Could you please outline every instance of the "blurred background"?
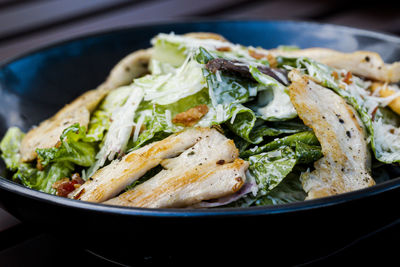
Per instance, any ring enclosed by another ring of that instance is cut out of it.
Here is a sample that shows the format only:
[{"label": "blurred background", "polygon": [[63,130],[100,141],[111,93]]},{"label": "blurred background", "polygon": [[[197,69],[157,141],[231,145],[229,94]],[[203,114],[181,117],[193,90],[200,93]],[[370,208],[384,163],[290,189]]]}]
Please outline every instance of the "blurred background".
[{"label": "blurred background", "polygon": [[[343,25],[388,33],[400,36],[400,1],[391,1],[383,0],[379,1],[317,0],[0,0],[0,63],[16,56],[37,48],[83,35],[124,27],[161,22],[186,21],[198,19],[237,19],[310,21]],[[21,266],[17,263],[24,262],[31,256],[41,253],[43,257],[30,257],[31,266],[43,266],[41,260],[50,259],[49,254],[65,249],[51,237],[30,231],[16,219],[3,210],[0,205],[0,267],[5,263],[9,266]],[[94,264],[102,262],[93,257],[85,255],[86,260]],[[381,237],[382,241],[387,237]]]},{"label": "blurred background", "polygon": [[167,21],[178,20],[190,20],[196,18],[219,19],[257,19],[302,20],[338,24],[391,33],[400,36],[400,16],[399,1],[391,1],[383,0],[379,1],[309,0],[0,0],[0,61],[43,45],[89,33],[107,30],[115,28]]}]

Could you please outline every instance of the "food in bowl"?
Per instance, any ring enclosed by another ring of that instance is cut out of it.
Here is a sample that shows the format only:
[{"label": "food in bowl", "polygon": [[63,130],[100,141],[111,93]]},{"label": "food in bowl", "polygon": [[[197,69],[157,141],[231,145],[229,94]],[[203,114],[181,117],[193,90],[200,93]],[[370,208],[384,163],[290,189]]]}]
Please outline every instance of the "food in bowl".
[{"label": "food in bowl", "polygon": [[151,48],[134,52],[123,59],[113,68],[105,82],[95,89],[87,92],[27,133],[15,127],[9,129],[0,144],[2,156],[8,169],[12,172],[11,179],[33,189],[77,200],[123,206],[155,208],[188,208],[241,207],[280,204],[324,197],[366,188],[386,178],[384,166],[400,162],[400,134],[399,130],[400,94],[398,83],[400,79],[400,63],[385,64],[378,54],[365,51],[345,53],[323,48],[302,49],[284,46],[271,50],[234,44],[214,33],[193,33],[182,35],[160,33],[153,38]]}]

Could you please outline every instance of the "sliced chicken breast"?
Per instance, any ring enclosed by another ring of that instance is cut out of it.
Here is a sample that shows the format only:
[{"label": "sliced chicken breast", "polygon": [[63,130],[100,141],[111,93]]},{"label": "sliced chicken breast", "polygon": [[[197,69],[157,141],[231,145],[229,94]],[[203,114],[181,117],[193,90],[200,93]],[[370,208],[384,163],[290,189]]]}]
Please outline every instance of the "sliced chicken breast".
[{"label": "sliced chicken breast", "polygon": [[367,138],[356,113],[353,108],[346,103],[341,97],[332,91],[315,83],[307,76],[302,76],[298,70],[292,70],[289,75],[293,85],[289,86],[290,98],[299,116],[305,124],[313,129],[321,145],[324,157],[314,163],[315,170],[311,172],[306,172],[301,177],[304,189],[308,194],[307,199],[313,199],[337,194],[352,191],[374,185],[375,183],[373,179],[370,175],[370,156],[367,144]]},{"label": "sliced chicken breast", "polygon": [[214,136],[216,130],[208,128],[191,128],[179,133],[168,137],[160,141],[145,146],[126,155],[120,160],[115,160],[110,164],[100,169],[81,186],[74,191],[68,196],[71,198],[93,202],[103,202],[117,195],[127,186],[145,174],[149,170],[157,166],[162,160],[176,156],[192,146],[207,136]]},{"label": "sliced chicken breast", "polygon": [[40,123],[38,127],[32,128],[26,135],[22,141],[20,149],[22,162],[26,162],[34,160],[37,156],[35,150],[38,148],[50,148],[56,145],[63,130],[76,123],[86,127],[88,126],[90,119],[90,115],[104,97],[112,90],[123,85],[129,84],[133,79],[142,75],[148,72],[147,65],[151,55],[151,49],[146,50],[139,50],[129,55],[118,63],[112,70],[107,80],[96,89],[85,93],[60,110],[52,117]]},{"label": "sliced chicken breast", "polygon": [[202,201],[226,196],[238,191],[244,183],[246,178],[245,173],[248,167],[248,163],[238,158],[238,151],[233,142],[221,134],[215,131],[213,135],[208,135],[191,148],[188,149],[179,156],[175,158],[165,160],[161,163],[165,170],[163,170],[153,177],[129,191],[124,193],[117,197],[103,203],[105,204],[137,207],[158,208],[179,208],[189,206]]},{"label": "sliced chicken breast", "polygon": [[308,57],[332,67],[340,69],[345,69],[357,75],[365,77],[374,80],[395,83],[400,81],[400,62],[396,62],[391,64],[385,64],[380,55],[374,52],[366,51],[358,51],[351,53],[345,53],[325,48],[309,48],[307,49],[289,51],[285,51],[277,49],[265,51],[266,53],[270,53],[274,56],[297,57]]}]

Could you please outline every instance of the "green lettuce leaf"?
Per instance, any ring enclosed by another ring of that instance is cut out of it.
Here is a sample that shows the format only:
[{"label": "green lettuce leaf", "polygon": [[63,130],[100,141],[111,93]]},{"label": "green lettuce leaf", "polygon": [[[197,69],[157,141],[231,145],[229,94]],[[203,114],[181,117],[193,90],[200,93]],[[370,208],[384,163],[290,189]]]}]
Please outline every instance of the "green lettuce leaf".
[{"label": "green lettuce leaf", "polygon": [[19,167],[17,172],[13,176],[13,180],[19,182],[28,187],[37,190],[47,193],[54,194],[57,192],[52,186],[55,182],[61,179],[66,177],[70,177],[74,169],[74,166],[71,162],[65,161],[61,162],[57,162],[53,164],[47,165],[44,169],[40,171],[31,164],[21,163]]},{"label": "green lettuce leaf", "polygon": [[150,101],[153,103],[161,105],[165,105],[174,103],[183,98],[194,94],[206,87],[206,83],[202,74],[202,67],[190,54],[180,67],[171,72],[165,74],[153,75],[148,75],[134,80],[135,86],[141,87],[145,92],[144,101]]},{"label": "green lettuce leaf", "polygon": [[[263,140],[258,136],[252,136],[250,135],[257,119],[253,111],[242,104],[255,97],[260,89],[260,85],[257,83],[250,80],[227,74],[221,72],[213,73],[204,68],[203,69],[203,74],[206,80],[212,105],[208,113],[198,124],[201,126],[226,123],[229,128],[236,134],[245,140],[251,143],[259,143]],[[216,57],[203,48],[200,48],[196,57],[196,59],[199,63],[204,64]]]},{"label": "green lettuce leaf", "polygon": [[284,204],[288,203],[304,201],[307,195],[303,189],[298,175],[294,173],[290,173],[284,180],[266,195],[259,198],[254,202],[254,205],[258,206],[273,205]]},{"label": "green lettuce leaf", "polygon": [[[295,149],[300,143],[307,145],[313,152],[309,152],[314,155],[319,146],[319,142],[312,131],[307,131],[305,132],[301,132],[291,135],[280,138],[268,143],[261,146],[256,146],[252,148],[247,150],[240,154],[241,157],[246,158],[250,156],[273,150],[278,148],[282,146],[287,146],[291,147]],[[298,153],[303,150],[302,148]],[[307,148],[304,145],[303,148]],[[303,151],[301,154],[305,154]],[[318,155],[322,155],[320,152]]]},{"label": "green lettuce leaf", "polygon": [[170,64],[174,67],[178,67],[182,65],[185,60],[187,56],[187,48],[179,42],[175,42],[167,40],[167,38],[163,38],[163,36],[159,36],[153,40],[153,51],[152,58],[158,61],[158,62]]},{"label": "green lettuce leaf", "polygon": [[[257,59],[250,55],[248,47],[218,40],[208,40],[171,34],[163,34],[161,33],[155,37],[152,41],[154,47],[153,58],[161,62],[170,64],[178,68],[186,60],[186,56],[202,47],[207,50],[212,52],[219,57],[223,57],[228,59],[245,61],[249,63],[256,63],[265,65],[269,65],[267,59]],[[222,47],[229,47],[228,51],[217,51]]]},{"label": "green lettuce leaf", "polygon": [[260,115],[262,119],[272,121],[288,120],[296,117],[297,115],[296,111],[290,100],[288,93],[288,89],[283,85],[277,81],[273,78],[260,72],[256,67],[250,66],[249,68],[250,72],[255,80],[262,85],[267,88],[261,91],[257,97],[257,104],[254,108],[256,112]]},{"label": "green lettuce leaf", "polygon": [[12,171],[16,171],[17,170],[20,163],[20,159],[21,157],[19,151],[21,142],[25,135],[18,127],[12,127],[7,130],[7,131],[0,144],[1,156],[3,159],[5,163],[7,168]]},{"label": "green lettuce leaf", "polygon": [[275,150],[259,154],[252,156],[248,159],[250,163],[249,170],[255,179],[260,189],[258,194],[264,195],[275,187],[291,172],[297,161],[295,152],[290,148],[285,146]]},{"label": "green lettuce leaf", "polygon": [[[284,134],[291,134],[300,132],[305,131],[310,131],[311,129],[306,126],[302,123],[295,121],[273,122],[267,122],[259,120],[258,120],[254,128],[251,133],[252,139],[254,139],[258,137],[259,136],[263,137],[270,136],[278,136]],[[259,122],[261,123],[257,125],[258,121]]]},{"label": "green lettuce leaf", "polygon": [[[137,125],[139,120],[142,120],[142,125],[145,130],[139,134],[137,138],[135,136],[128,145],[129,152],[130,151],[137,149],[151,142],[157,141],[162,139],[173,133],[184,130],[183,126],[172,123],[172,119],[178,114],[201,104],[210,105],[210,100],[208,95],[208,91],[205,87],[204,89],[194,94],[181,99],[174,103],[166,105],[153,104],[148,101],[143,101],[140,106],[135,117],[135,122]],[[207,121],[203,121],[199,123],[201,127],[208,127],[217,123],[211,120]]]},{"label": "green lettuce leaf", "polygon": [[69,162],[80,166],[87,167],[91,166],[95,161],[95,157],[97,150],[97,144],[92,142],[90,138],[88,140],[86,137],[86,131],[85,127],[82,127],[77,123],[65,129],[60,137],[60,145],[57,147],[38,149],[36,151],[39,160],[42,166],[46,166],[51,163],[60,162]]},{"label": "green lettuce leaf", "polygon": [[[246,195],[240,199],[228,205],[230,207],[247,207],[257,205],[267,205],[276,204],[271,201],[269,195],[272,198],[287,199],[287,202],[296,201],[300,196],[299,192],[302,192],[301,183],[299,189],[297,184],[294,191],[287,189],[288,184],[292,189],[293,178],[291,177],[297,162],[297,156],[294,150],[287,146],[283,146],[277,149],[252,156],[248,159],[250,163],[249,169],[246,175],[247,179],[255,180],[258,187],[258,191]],[[297,174],[297,182],[299,182],[299,177]],[[303,190],[301,197],[305,194]]]},{"label": "green lettuce leaf", "polygon": [[17,127],[11,127],[7,132],[0,143],[1,155],[5,162],[8,169],[15,172],[12,177],[13,180],[30,188],[42,191],[48,193],[54,194],[56,191],[52,186],[55,182],[65,177],[70,177],[72,172],[74,169],[74,164],[69,161],[62,161],[49,164],[42,170],[37,169],[34,163],[24,163],[20,162],[21,156],[19,150],[21,142],[25,134]]}]

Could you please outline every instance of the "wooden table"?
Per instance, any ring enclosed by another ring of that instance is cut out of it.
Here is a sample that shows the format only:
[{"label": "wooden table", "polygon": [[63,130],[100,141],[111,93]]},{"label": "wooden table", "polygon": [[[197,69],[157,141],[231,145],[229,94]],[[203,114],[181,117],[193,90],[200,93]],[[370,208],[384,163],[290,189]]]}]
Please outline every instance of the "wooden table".
[{"label": "wooden table", "polygon": [[[43,0],[39,1],[25,0],[0,0],[0,62],[8,60],[18,55],[42,46],[90,33],[108,30],[123,27],[176,20],[189,20],[194,18],[231,19],[260,19],[301,20],[338,24],[384,32],[400,36],[400,10],[396,4],[390,4],[390,1],[358,1],[328,0],[324,1],[314,0],[270,0],[266,1],[256,0],[140,0],[94,0],[90,1],[74,0]],[[0,266],[7,261],[7,266],[39,266],[48,264],[53,257],[48,256],[64,248],[55,237],[29,230],[29,225],[22,224],[0,207]],[[79,252],[89,263],[104,262],[95,256]],[[26,256],[39,254],[47,250],[46,257],[33,257],[28,262]],[[385,241],[387,237],[381,235],[381,241]],[[398,242],[400,237],[396,237]]]}]

